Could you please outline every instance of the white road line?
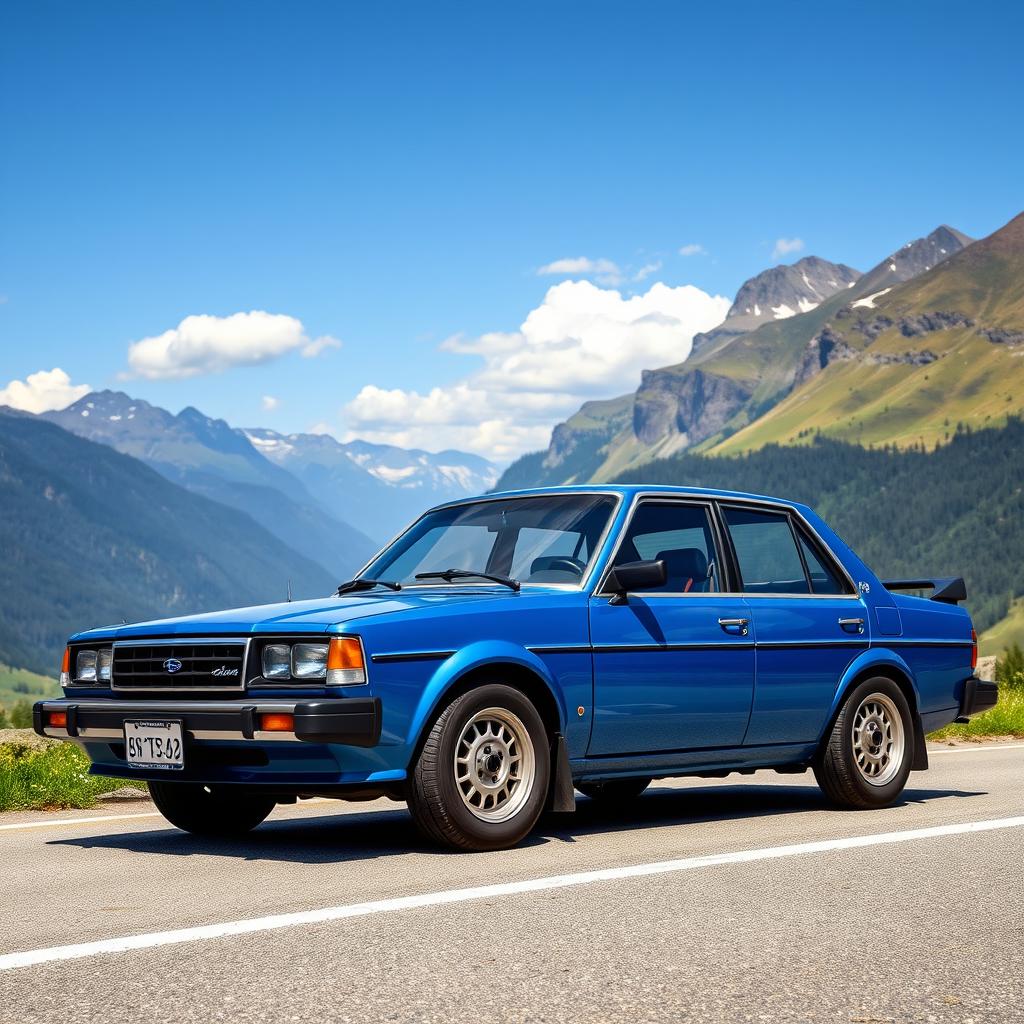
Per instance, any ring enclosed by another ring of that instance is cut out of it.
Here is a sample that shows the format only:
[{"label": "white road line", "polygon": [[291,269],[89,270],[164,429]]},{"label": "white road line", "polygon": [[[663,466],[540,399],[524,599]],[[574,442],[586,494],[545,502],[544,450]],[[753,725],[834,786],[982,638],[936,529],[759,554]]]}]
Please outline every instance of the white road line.
[{"label": "white road line", "polygon": [[159,812],[142,812],[138,813],[97,816],[78,818],[66,818],[13,823],[0,825],[0,830],[13,830],[88,824],[143,818],[160,817]]},{"label": "white road line", "polygon": [[940,749],[929,748],[929,754],[952,754],[969,753],[985,751],[1011,750],[1024,748],[1024,743],[1008,743],[1004,744],[993,744],[973,746],[954,747],[950,748]]},{"label": "white road line", "polygon": [[168,945],[187,943],[392,912],[585,885],[600,882],[687,871],[707,867],[907,842],[1004,829],[1024,827],[1024,816],[963,823],[881,834],[859,836],[665,861],[422,894],[216,924],[20,952],[0,956],[0,971],[105,954],[113,954]]}]

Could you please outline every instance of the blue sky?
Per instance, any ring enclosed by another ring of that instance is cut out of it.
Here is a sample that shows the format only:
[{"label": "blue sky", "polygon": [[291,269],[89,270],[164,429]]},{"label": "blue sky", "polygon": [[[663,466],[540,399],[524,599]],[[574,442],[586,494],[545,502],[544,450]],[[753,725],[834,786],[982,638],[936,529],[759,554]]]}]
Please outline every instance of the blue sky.
[{"label": "blue sky", "polygon": [[[5,152],[0,168],[0,386],[59,366],[75,385],[114,386],[175,410],[190,404],[239,424],[301,431],[315,426],[433,448],[457,444],[505,459],[537,443],[582,398],[613,395],[632,387],[645,358],[670,363],[746,277],[770,265],[777,239],[803,241],[785,260],[811,253],[866,269],[899,245],[945,222],[979,237],[997,228],[1024,207],[1024,73],[1019,57],[1024,15],[1011,4],[546,3],[540,4],[8,4],[0,33],[0,107]],[[223,318],[261,310],[281,318],[267,323],[192,321],[191,334],[209,324],[230,353],[219,360],[199,355],[172,376],[151,361],[129,365],[129,345],[173,331],[188,317]],[[637,337],[620,329],[631,316],[667,310],[679,318],[679,337]],[[545,265],[581,257],[605,272],[537,273]],[[265,362],[239,366],[250,328]],[[323,336],[341,341],[308,359],[300,351]]]}]

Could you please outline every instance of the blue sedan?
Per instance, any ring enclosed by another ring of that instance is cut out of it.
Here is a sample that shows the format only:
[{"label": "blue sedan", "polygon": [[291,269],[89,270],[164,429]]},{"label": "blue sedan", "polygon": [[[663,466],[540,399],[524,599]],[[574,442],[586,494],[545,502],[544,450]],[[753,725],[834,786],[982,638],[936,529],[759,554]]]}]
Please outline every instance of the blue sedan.
[{"label": "blue sedan", "polygon": [[34,728],[42,735],[73,739],[90,754],[93,774],[147,779],[156,805],[173,825],[198,834],[240,834],[260,824],[276,804],[314,795],[356,800],[384,796],[407,802],[418,825],[433,840],[458,849],[497,849],[523,840],[545,809],[572,811],[576,792],[610,804],[636,799],[654,778],[811,769],[828,798],[842,807],[880,807],[898,800],[911,771],[928,768],[925,733],[994,705],[996,687],[974,677],[977,643],[960,578],[881,581],[812,510],[794,502],[745,494],[684,488],[597,486],[504,493],[446,504],[426,513],[329,598],[95,629],[70,637],[62,668],[63,699],[41,701],[34,708]]}]

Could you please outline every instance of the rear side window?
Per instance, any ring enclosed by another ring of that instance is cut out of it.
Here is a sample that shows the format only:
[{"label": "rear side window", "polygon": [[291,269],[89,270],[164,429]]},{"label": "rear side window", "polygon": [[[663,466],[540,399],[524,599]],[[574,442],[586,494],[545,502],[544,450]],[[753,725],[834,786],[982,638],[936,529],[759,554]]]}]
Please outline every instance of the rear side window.
[{"label": "rear side window", "polygon": [[775,512],[727,507],[723,510],[739,565],[744,593],[807,594],[811,592],[795,537],[787,515]]},{"label": "rear side window", "polygon": [[834,569],[815,551],[801,532],[799,536],[800,545],[810,577],[812,591],[816,594],[825,595],[841,595],[850,593],[850,587],[841,581]]},{"label": "rear side window", "polygon": [[678,503],[643,502],[634,513],[614,563],[618,565],[635,561],[664,560],[668,579],[659,591],[670,594],[716,592],[720,590],[718,564],[707,506]]}]

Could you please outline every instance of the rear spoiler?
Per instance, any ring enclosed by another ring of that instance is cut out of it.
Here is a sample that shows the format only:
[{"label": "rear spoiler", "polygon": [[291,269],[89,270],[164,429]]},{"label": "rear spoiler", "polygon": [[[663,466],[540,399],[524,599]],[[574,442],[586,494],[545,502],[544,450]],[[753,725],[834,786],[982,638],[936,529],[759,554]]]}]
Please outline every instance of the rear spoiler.
[{"label": "rear spoiler", "polygon": [[966,600],[967,596],[965,581],[960,577],[946,578],[894,580],[883,580],[883,585],[886,589],[892,591],[933,590],[930,600],[954,605]]}]

